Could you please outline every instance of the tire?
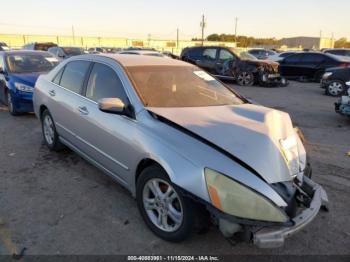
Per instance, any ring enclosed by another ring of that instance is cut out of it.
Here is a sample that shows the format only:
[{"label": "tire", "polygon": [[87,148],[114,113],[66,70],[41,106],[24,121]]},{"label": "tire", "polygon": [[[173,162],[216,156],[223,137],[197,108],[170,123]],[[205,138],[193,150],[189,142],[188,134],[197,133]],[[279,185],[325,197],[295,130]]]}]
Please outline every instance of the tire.
[{"label": "tire", "polygon": [[47,109],[45,109],[41,115],[41,120],[42,132],[45,143],[50,150],[54,151],[58,151],[63,150],[64,146],[59,140],[59,136],[56,130],[56,129],[53,118]]},{"label": "tire", "polygon": [[341,95],[345,93],[345,85],[342,81],[336,80],[332,81],[331,81],[326,88],[326,91],[325,89],[326,94],[331,96],[336,97]]},{"label": "tire", "polygon": [[244,71],[242,71],[238,73],[236,79],[237,83],[241,86],[251,86],[253,85],[255,81],[254,76],[252,72]]},{"label": "tire", "polygon": [[[153,165],[143,170],[137,182],[136,197],[138,208],[145,222],[152,232],[159,237],[167,241],[176,242],[182,241],[189,237],[193,233],[195,226],[196,214],[197,214],[195,204],[189,199],[184,197],[178,188],[172,184],[165,171],[157,165]],[[167,191],[171,192],[165,200],[161,200]],[[175,216],[177,222],[171,218]]]},{"label": "tire", "polygon": [[9,113],[13,116],[18,116],[19,114],[19,113],[16,109],[13,103],[13,99],[10,91],[8,90],[6,93],[5,91],[6,95],[6,99],[7,97],[6,102],[8,107]]},{"label": "tire", "polygon": [[280,87],[287,87],[289,85],[289,81],[285,78],[283,77],[281,78]]}]

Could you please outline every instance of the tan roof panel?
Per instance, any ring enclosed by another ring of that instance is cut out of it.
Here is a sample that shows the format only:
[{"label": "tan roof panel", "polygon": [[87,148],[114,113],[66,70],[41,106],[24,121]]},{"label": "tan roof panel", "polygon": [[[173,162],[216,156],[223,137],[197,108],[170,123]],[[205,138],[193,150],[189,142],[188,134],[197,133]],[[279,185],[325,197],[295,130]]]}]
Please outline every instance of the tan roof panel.
[{"label": "tan roof panel", "polygon": [[169,58],[142,55],[124,54],[100,54],[98,55],[103,56],[111,58],[115,60],[125,67],[138,66],[157,66],[161,65],[168,66],[193,66],[189,64],[182,61]]}]

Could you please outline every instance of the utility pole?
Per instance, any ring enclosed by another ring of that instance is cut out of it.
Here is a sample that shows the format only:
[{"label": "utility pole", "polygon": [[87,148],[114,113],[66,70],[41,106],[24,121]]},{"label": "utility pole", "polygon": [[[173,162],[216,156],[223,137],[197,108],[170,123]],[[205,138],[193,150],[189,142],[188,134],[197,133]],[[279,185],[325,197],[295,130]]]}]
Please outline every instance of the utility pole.
[{"label": "utility pole", "polygon": [[179,28],[177,28],[177,46],[176,44],[178,50],[179,46]]},{"label": "utility pole", "polygon": [[75,46],[75,34],[74,27],[72,24],[72,31],[73,43]]},{"label": "utility pole", "polygon": [[148,47],[150,47],[151,35],[149,32],[148,37]]},{"label": "utility pole", "polygon": [[235,42],[237,48],[237,31],[238,17],[235,17]]},{"label": "utility pole", "polygon": [[204,46],[204,29],[206,26],[205,17],[203,13],[202,18],[202,20],[200,24],[200,25],[202,29],[202,46]]}]

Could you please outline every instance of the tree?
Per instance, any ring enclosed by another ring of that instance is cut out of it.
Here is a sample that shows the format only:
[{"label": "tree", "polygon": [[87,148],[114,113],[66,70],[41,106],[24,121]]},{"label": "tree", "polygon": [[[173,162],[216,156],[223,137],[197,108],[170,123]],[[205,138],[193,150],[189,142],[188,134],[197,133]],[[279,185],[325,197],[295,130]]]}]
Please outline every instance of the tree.
[{"label": "tree", "polygon": [[338,48],[350,48],[350,42],[348,42],[346,38],[342,38],[338,39],[336,42],[335,40],[335,46],[333,47]]},{"label": "tree", "polygon": [[220,36],[217,34],[212,34],[208,36],[207,39],[209,41],[220,41]]}]

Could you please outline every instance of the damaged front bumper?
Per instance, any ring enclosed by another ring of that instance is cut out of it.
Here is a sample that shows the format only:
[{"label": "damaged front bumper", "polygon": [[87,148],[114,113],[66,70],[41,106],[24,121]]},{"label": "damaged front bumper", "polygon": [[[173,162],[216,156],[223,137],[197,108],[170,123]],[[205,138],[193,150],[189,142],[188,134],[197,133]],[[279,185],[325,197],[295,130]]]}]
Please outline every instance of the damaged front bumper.
[{"label": "damaged front bumper", "polygon": [[272,74],[266,73],[260,73],[259,77],[259,81],[260,85],[267,86],[287,86],[288,84],[288,80],[284,77],[282,76],[278,73],[270,73]]},{"label": "damaged front bumper", "polygon": [[294,225],[287,227],[265,227],[253,233],[253,243],[261,248],[274,248],[283,246],[285,239],[290,236],[299,231],[311,222],[315,218],[322,206],[327,207],[328,202],[328,198],[326,193],[322,187],[305,176],[303,179],[303,184],[301,188],[308,196],[312,197],[309,207],[305,209],[299,214],[295,217],[291,219]]},{"label": "damaged front bumper", "polygon": [[[276,248],[284,245],[285,239],[299,231],[313,221],[316,216],[322,207],[326,210],[328,210],[328,198],[326,192],[321,186],[310,179],[311,175],[311,169],[307,169],[302,178],[301,184],[299,178],[294,187],[297,187],[298,195],[303,200],[299,200],[299,207],[293,218],[290,218],[286,223],[280,223],[257,221],[237,218],[214,209],[209,209],[210,213],[216,218],[216,223],[222,233],[227,239],[235,241],[236,237],[239,236],[239,241],[251,242],[260,248]],[[293,197],[297,198],[297,194]]]}]

